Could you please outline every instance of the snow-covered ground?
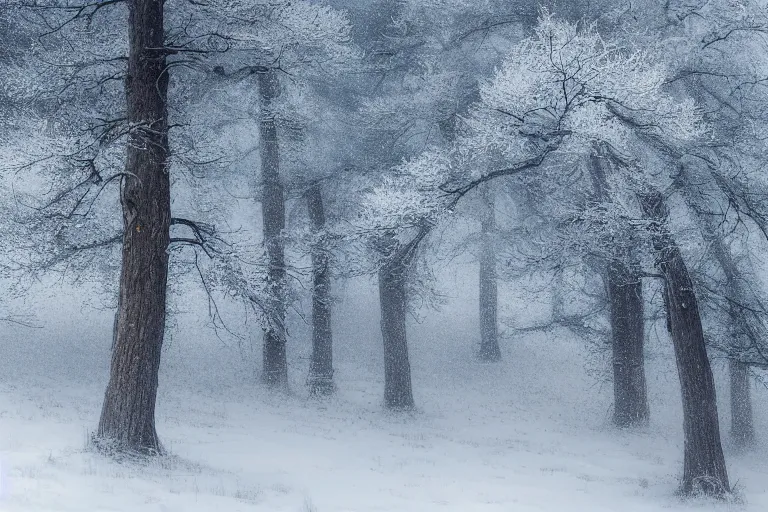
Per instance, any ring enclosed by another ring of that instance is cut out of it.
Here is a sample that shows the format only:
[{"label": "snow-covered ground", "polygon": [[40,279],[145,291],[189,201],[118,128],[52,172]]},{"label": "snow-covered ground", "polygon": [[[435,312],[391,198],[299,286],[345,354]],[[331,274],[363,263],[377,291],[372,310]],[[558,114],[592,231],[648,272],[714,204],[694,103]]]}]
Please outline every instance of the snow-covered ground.
[{"label": "snow-covered ground", "polygon": [[[52,305],[47,315],[55,320],[43,330],[4,326],[0,338],[0,511],[153,511],[386,512],[475,511],[617,512],[677,510],[768,511],[768,447],[762,443],[754,453],[739,455],[726,443],[731,480],[737,484],[739,500],[722,504],[709,501],[681,502],[674,494],[682,466],[681,418],[676,376],[663,340],[652,341],[649,351],[649,386],[653,420],[643,432],[619,432],[610,427],[610,385],[595,378],[594,368],[601,365],[588,357],[583,342],[566,332],[533,333],[504,340],[504,362],[486,366],[471,359],[476,329],[466,305],[456,301],[411,328],[415,395],[420,410],[409,415],[389,415],[381,409],[382,376],[375,294],[370,289],[339,305],[336,361],[339,395],[322,403],[306,399],[303,387],[309,346],[300,340],[291,343],[293,394],[272,396],[259,386],[253,370],[259,350],[220,342],[211,332],[198,328],[176,331],[166,347],[158,409],[158,432],[171,455],[145,465],[113,462],[87,450],[88,432],[95,427],[108,371],[110,315],[81,312],[75,304]],[[758,431],[764,444],[767,439],[766,391],[755,391]],[[723,431],[727,431],[727,408],[722,407]],[[298,327],[294,337],[306,338]],[[723,405],[726,390],[719,389]]]}]

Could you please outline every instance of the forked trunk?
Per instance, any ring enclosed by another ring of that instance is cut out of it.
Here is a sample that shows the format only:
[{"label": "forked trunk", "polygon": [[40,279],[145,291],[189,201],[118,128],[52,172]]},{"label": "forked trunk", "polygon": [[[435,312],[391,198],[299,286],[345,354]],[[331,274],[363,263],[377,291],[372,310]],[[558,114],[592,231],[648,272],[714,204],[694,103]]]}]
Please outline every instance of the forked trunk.
[{"label": "forked trunk", "polygon": [[411,383],[411,373],[406,333],[407,297],[406,287],[407,267],[397,258],[379,271],[379,288],[381,308],[381,327],[383,339],[385,367],[385,407],[394,410],[410,409],[414,407],[414,402]]},{"label": "forked trunk", "polygon": [[129,53],[126,86],[128,123],[133,128],[127,150],[126,169],[121,188],[121,201],[124,223],[118,319],[110,374],[95,442],[101,449],[154,455],[162,450],[155,428],[155,408],[161,352],[165,323],[170,215],[170,182],[167,164],[168,154],[167,93],[169,80],[164,48],[163,0],[130,0],[129,5]]},{"label": "forked trunk", "polygon": [[492,191],[485,187],[483,196],[485,212],[481,226],[481,237],[479,283],[479,312],[481,340],[479,354],[479,358],[484,361],[494,362],[501,360],[501,353],[498,340],[498,323],[497,318],[498,300],[496,264],[496,257],[494,248],[495,224],[495,207]]},{"label": "forked trunk", "polygon": [[[310,394],[315,395],[328,395],[334,393],[331,312],[330,274],[328,256],[326,249],[321,239],[316,240],[311,252],[313,281],[312,296],[312,321],[313,345],[308,383]],[[317,184],[308,190],[306,197],[310,221],[315,235],[321,237],[325,226],[325,217],[321,187]]]},{"label": "forked trunk", "polygon": [[719,497],[730,491],[730,487],[721,442],[715,387],[706,348],[698,305],[692,281],[680,250],[667,229],[668,212],[662,195],[655,191],[639,197],[644,212],[654,224],[651,234],[657,257],[657,265],[664,279],[665,293],[668,321],[675,353],[681,387],[684,419],[684,469],[680,491],[685,494],[705,494]]},{"label": "forked trunk", "polygon": [[272,109],[272,100],[279,95],[279,84],[274,70],[266,70],[257,74],[261,101],[260,138],[260,148],[262,183],[262,210],[264,241],[268,258],[269,322],[264,334],[263,359],[263,381],[271,387],[287,387],[288,383],[286,345],[286,328],[285,324],[286,306],[286,275],[283,233],[285,225],[285,215],[284,192],[279,173],[279,152],[276,121]]}]

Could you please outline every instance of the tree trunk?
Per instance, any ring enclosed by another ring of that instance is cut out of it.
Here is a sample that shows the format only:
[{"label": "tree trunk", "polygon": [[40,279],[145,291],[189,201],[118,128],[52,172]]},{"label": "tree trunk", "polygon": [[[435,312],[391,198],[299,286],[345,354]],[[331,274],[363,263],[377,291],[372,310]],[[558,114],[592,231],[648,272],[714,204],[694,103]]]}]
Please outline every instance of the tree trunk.
[{"label": "tree trunk", "polygon": [[493,192],[485,186],[483,197],[485,204],[485,213],[481,226],[481,243],[479,281],[479,312],[481,340],[479,354],[481,360],[491,362],[500,361],[501,353],[498,341],[498,325],[497,321],[498,299],[496,265],[496,259],[494,247],[495,217]]},{"label": "tree trunk", "polygon": [[[622,428],[640,426],[648,423],[649,416],[644,361],[644,306],[642,290],[642,282],[638,276],[636,258],[631,249],[627,250],[614,249],[609,262],[601,265],[610,306],[610,315],[612,342],[612,358],[614,393],[614,408],[613,423]],[[607,148],[595,146],[590,163],[590,174],[596,199],[601,202],[611,202],[610,191],[606,173],[611,163]]]},{"label": "tree trunk", "polygon": [[684,421],[684,471],[680,491],[685,494],[703,493],[707,495],[720,496],[730,491],[730,487],[721,442],[715,387],[704,338],[697,300],[689,273],[681,252],[666,227],[668,212],[662,195],[655,190],[640,197],[641,205],[645,213],[654,224],[652,234],[654,248],[657,254],[657,265],[664,279],[668,320],[676,358],[682,394]]},{"label": "tree trunk", "polygon": [[[313,281],[312,296],[312,312],[313,346],[308,384],[311,395],[319,396],[332,394],[334,390],[331,314],[330,276],[328,256],[325,246],[320,240],[316,240],[311,252]],[[316,184],[309,189],[306,195],[309,216],[313,231],[316,236],[321,236],[325,226],[325,217],[323,201],[320,185]]]},{"label": "tree trunk", "polygon": [[379,288],[381,308],[381,325],[384,349],[385,369],[385,407],[394,410],[410,409],[414,407],[411,382],[411,374],[406,333],[407,297],[406,286],[407,267],[398,258],[381,268],[379,275]]},{"label": "tree trunk", "polygon": [[131,0],[129,4],[129,54],[126,87],[128,120],[133,129],[127,151],[126,174],[122,182],[121,197],[124,225],[118,325],[109,381],[106,391],[96,439],[103,449],[146,454],[160,453],[161,448],[155,428],[155,406],[160,362],[165,323],[170,215],[170,183],[167,163],[168,153],[167,92],[169,80],[164,48],[163,0]]},{"label": "tree trunk", "polygon": [[263,381],[271,387],[287,387],[288,383],[286,349],[286,276],[283,232],[285,225],[285,209],[283,188],[279,173],[279,154],[276,122],[271,108],[272,100],[279,95],[279,84],[276,74],[272,69],[257,74],[261,101],[260,138],[260,148],[262,183],[262,210],[264,241],[268,256],[269,322],[264,334],[263,361]]},{"label": "tree trunk", "polygon": [[750,345],[750,321],[745,310],[736,304],[749,304],[748,294],[742,284],[742,277],[730,249],[720,235],[722,230],[717,216],[707,213],[709,206],[706,202],[711,196],[699,197],[691,193],[691,187],[686,185],[695,182],[701,182],[701,178],[691,175],[689,169],[682,165],[678,176],[679,188],[701,225],[701,233],[712,249],[714,257],[722,269],[725,279],[725,291],[731,302],[728,308],[728,316],[730,324],[730,333],[732,337],[731,347],[735,353],[730,355],[729,368],[730,375],[731,435],[735,443],[742,448],[754,444],[755,436],[750,393],[749,366],[739,361],[742,350]]},{"label": "tree trunk", "polygon": [[731,434],[734,440],[739,447],[746,447],[754,444],[755,437],[751,399],[749,372],[749,366],[736,360],[731,359],[729,362],[730,384],[731,414]]},{"label": "tree trunk", "polygon": [[648,424],[649,412],[644,364],[644,328],[642,282],[626,265],[618,260],[608,265],[607,273],[607,285],[610,304],[610,313],[612,336],[612,356],[614,392],[614,409],[613,420],[615,425],[624,428]]},{"label": "tree trunk", "polygon": [[114,351],[115,345],[116,347],[118,329],[119,311],[119,306],[118,309],[115,313],[113,319],[113,327],[112,336],[111,351]]}]

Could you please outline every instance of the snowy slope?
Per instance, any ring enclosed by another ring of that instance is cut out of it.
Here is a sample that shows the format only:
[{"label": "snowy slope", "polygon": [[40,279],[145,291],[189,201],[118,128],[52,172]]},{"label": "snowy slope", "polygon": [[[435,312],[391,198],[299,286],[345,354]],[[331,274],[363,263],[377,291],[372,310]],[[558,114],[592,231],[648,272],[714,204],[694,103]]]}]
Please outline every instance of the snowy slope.
[{"label": "snowy slope", "polygon": [[[147,465],[109,461],[87,450],[88,432],[95,427],[108,370],[109,316],[81,312],[71,305],[59,305],[53,314],[58,324],[37,330],[5,328],[0,343],[0,456],[2,485],[0,511],[206,511],[335,512],[526,511],[567,512],[701,510],[768,511],[768,447],[761,445],[756,453],[738,456],[726,445],[731,481],[739,483],[740,503],[682,502],[673,496],[682,462],[681,421],[676,377],[661,339],[650,348],[649,379],[653,423],[643,432],[619,432],[610,427],[610,384],[601,383],[584,370],[591,365],[582,342],[566,332],[534,333],[504,341],[504,361],[497,366],[474,363],[471,356],[475,328],[465,304],[457,300],[411,329],[415,394],[420,409],[412,415],[387,415],[380,407],[382,381],[375,294],[364,286],[339,306],[337,343],[338,397],[321,403],[306,399],[302,386],[309,350],[306,342],[293,341],[293,395],[272,397],[260,388],[252,371],[259,350],[222,344],[205,329],[178,330],[166,348],[158,408],[158,432],[172,455]],[[757,432],[766,432],[766,392],[756,390]],[[727,411],[723,411],[723,431],[727,430]]]}]

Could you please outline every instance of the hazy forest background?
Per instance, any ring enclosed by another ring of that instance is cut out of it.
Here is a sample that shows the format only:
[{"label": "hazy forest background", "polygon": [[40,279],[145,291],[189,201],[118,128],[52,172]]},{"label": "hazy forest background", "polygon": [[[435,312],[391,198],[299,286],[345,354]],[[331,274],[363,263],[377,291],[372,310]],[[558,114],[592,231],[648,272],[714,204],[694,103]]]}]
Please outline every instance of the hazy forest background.
[{"label": "hazy forest background", "polygon": [[766,510],[768,506],[768,197],[768,6],[761,0],[0,0],[0,510],[295,511],[549,511]]}]

